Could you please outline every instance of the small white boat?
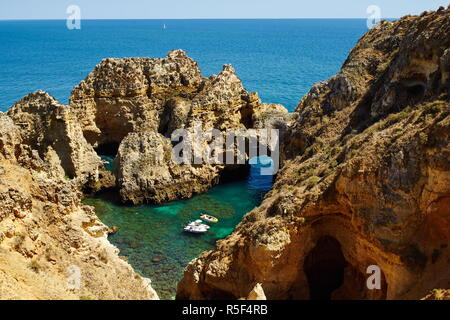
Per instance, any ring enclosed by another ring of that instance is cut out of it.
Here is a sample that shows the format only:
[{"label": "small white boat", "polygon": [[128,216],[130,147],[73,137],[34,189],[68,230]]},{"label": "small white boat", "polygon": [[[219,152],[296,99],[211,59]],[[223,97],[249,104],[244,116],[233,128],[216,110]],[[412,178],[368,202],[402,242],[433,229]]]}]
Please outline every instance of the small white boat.
[{"label": "small white boat", "polygon": [[100,161],[104,164],[110,164],[110,162],[106,160],[102,160]]},{"label": "small white boat", "polygon": [[201,220],[197,220],[194,222],[190,222],[185,228],[184,226],[184,231],[192,233],[204,233],[208,231],[210,227],[208,225],[204,224],[203,224]]}]

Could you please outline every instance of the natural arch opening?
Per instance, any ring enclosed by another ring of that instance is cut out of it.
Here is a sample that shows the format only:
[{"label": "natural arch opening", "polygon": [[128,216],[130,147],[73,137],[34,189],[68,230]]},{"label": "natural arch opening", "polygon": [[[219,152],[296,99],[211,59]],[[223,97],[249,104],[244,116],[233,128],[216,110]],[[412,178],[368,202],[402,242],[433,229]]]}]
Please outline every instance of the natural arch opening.
[{"label": "natural arch opening", "polygon": [[347,264],[342,252],[340,243],[335,238],[328,236],[324,236],[318,240],[316,245],[305,258],[304,267],[304,271],[307,277],[310,294],[310,299],[315,300],[330,300],[333,291],[337,289],[343,284],[345,268]]},{"label": "natural arch opening", "polygon": [[108,143],[104,143],[99,145],[95,150],[97,153],[97,154],[106,156],[115,157],[117,154],[120,144],[115,142],[110,142]]}]

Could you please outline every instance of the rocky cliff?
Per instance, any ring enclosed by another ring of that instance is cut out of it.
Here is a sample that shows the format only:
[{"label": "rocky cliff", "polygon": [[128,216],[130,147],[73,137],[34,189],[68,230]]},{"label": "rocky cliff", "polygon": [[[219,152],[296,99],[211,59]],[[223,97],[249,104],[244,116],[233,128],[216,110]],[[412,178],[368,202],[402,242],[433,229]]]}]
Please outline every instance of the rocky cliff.
[{"label": "rocky cliff", "polygon": [[70,103],[75,113],[78,117],[87,141],[95,147],[118,145],[128,133],[142,130],[158,131],[160,124],[160,116],[165,106],[178,97],[189,99],[203,81],[200,71],[196,63],[181,50],[176,50],[169,53],[166,58],[130,58],[118,59],[112,58],[104,59],[73,91],[70,98]]},{"label": "rocky cliff", "polygon": [[[450,153],[449,144],[450,122],[450,10],[441,8],[436,12],[426,12],[419,16],[408,16],[393,22],[382,22],[360,39],[337,75],[314,86],[300,102],[288,127],[282,152],[283,164],[273,188],[260,206],[246,215],[233,234],[217,243],[216,250],[205,252],[187,266],[184,277],[178,286],[177,299],[209,299],[246,297],[256,284],[260,284],[266,297],[272,299],[414,299],[425,297],[433,288],[450,289]],[[372,266],[380,267],[380,289],[370,290],[366,284]]]},{"label": "rocky cliff", "polygon": [[[57,153],[53,156],[58,159],[58,152],[65,149],[68,163],[74,159],[69,157],[82,153],[68,132],[76,134],[77,129],[62,113],[59,119],[53,109],[60,109],[46,94],[38,93],[40,105],[28,104],[28,100],[37,96],[26,98],[17,104],[10,112],[12,116],[19,116],[19,107],[23,107],[21,119],[25,127],[18,128],[10,117],[0,113],[0,293],[0,299],[155,299],[159,298],[150,285],[150,280],[143,278],[134,272],[130,265],[118,256],[118,249],[110,244],[107,239],[109,229],[99,221],[91,207],[84,206],[81,201],[78,182],[62,177],[59,171],[64,171],[59,162],[49,161],[50,151]],[[41,119],[36,119],[37,113],[32,112],[34,107],[40,108]],[[59,134],[50,138],[47,128],[54,128],[53,134]],[[47,159],[43,159],[39,151],[43,151]],[[35,128],[42,125],[40,129]]]},{"label": "rocky cliff", "polygon": [[159,204],[178,199],[189,198],[196,194],[202,193],[206,191],[219,181],[219,168],[211,165],[201,165],[195,166],[188,164],[183,164],[179,165],[172,160],[172,145],[169,139],[157,132],[147,131],[149,132],[131,133],[121,142],[116,162],[118,169],[118,181],[120,185],[120,192],[121,198],[133,203],[137,203],[150,202]]},{"label": "rocky cliff", "polygon": [[[247,92],[232,66],[226,64],[220,73],[206,78],[202,77],[198,65],[181,50],[170,51],[166,58],[143,58],[105,59],[73,90],[70,101],[70,106],[81,127],[86,140],[100,152],[117,154],[116,169],[117,184],[122,201],[133,204],[148,203],[159,203],[189,197],[207,190],[219,182],[224,165],[197,164],[193,165],[187,163],[181,166],[174,164],[170,155],[171,133],[178,128],[193,131],[196,124],[200,125],[202,130],[216,129],[223,130],[254,128],[287,116],[287,111],[282,105],[263,104],[257,94]],[[151,160],[163,145],[167,147],[161,163],[155,164]],[[150,141],[155,138],[160,144]],[[161,175],[157,169],[162,169]]]},{"label": "rocky cliff", "polygon": [[27,145],[38,152],[40,157],[55,165],[53,166],[60,177],[66,177],[70,179],[76,179],[78,184],[82,186],[94,184],[99,180],[99,171],[102,167],[99,157],[90,144],[85,140],[80,126],[77,119],[74,115],[69,106],[62,105],[47,93],[43,91],[37,91],[26,96],[9,109],[7,114],[20,128],[19,132],[22,138],[22,143]]},{"label": "rocky cliff", "polygon": [[[263,104],[256,93],[247,93],[231,65],[225,65],[222,72],[209,78],[202,77],[198,65],[181,50],[174,50],[164,58],[145,58],[105,59],[73,90],[69,105],[61,104],[44,91],[33,92],[20,100],[5,114],[0,113],[0,281],[0,299],[158,299],[148,280],[137,275],[123,257],[118,256],[119,250],[108,242],[107,234],[112,231],[100,222],[91,207],[82,204],[83,193],[92,193],[104,187],[116,187],[123,201],[137,204],[145,202],[159,203],[192,196],[205,191],[218,182],[225,165],[197,164],[178,164],[172,161],[172,146],[170,135],[175,129],[184,128],[192,132],[197,124],[204,129],[241,129],[268,124],[275,126],[288,115],[283,106]],[[116,156],[114,176],[104,168],[100,158],[101,153]]]}]

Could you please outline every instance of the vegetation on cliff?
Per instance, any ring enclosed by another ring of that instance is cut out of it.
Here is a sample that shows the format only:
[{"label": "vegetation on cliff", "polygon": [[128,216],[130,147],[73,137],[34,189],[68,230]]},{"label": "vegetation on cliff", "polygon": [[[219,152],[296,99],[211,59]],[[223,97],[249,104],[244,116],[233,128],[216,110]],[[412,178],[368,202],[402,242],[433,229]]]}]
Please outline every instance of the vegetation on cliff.
[{"label": "vegetation on cliff", "polygon": [[[283,146],[283,166],[272,189],[261,205],[246,216],[231,236],[218,242],[216,250],[204,253],[188,265],[183,279],[179,284],[177,297],[183,299],[245,298],[256,284],[260,283],[268,299],[299,299],[318,298],[353,299],[383,299],[422,298],[433,288],[449,288],[450,188],[449,154],[450,110],[450,9],[441,9],[436,12],[426,12],[419,16],[408,16],[393,22],[383,22],[363,36],[350,54],[339,73],[326,81],[316,84],[300,102],[288,127]],[[373,265],[380,267],[382,274],[381,290],[369,290],[366,285],[367,268]]]}]

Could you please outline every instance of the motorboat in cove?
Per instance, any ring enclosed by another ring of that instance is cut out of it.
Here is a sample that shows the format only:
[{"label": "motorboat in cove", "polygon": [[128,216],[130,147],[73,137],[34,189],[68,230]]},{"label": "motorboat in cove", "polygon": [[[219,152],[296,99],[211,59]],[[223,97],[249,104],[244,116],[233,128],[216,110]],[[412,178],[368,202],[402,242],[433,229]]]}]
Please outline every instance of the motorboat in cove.
[{"label": "motorboat in cove", "polygon": [[184,231],[192,233],[204,233],[208,231],[210,227],[207,225],[205,223],[204,225],[202,220],[197,220],[195,221],[190,223],[184,227]]}]

